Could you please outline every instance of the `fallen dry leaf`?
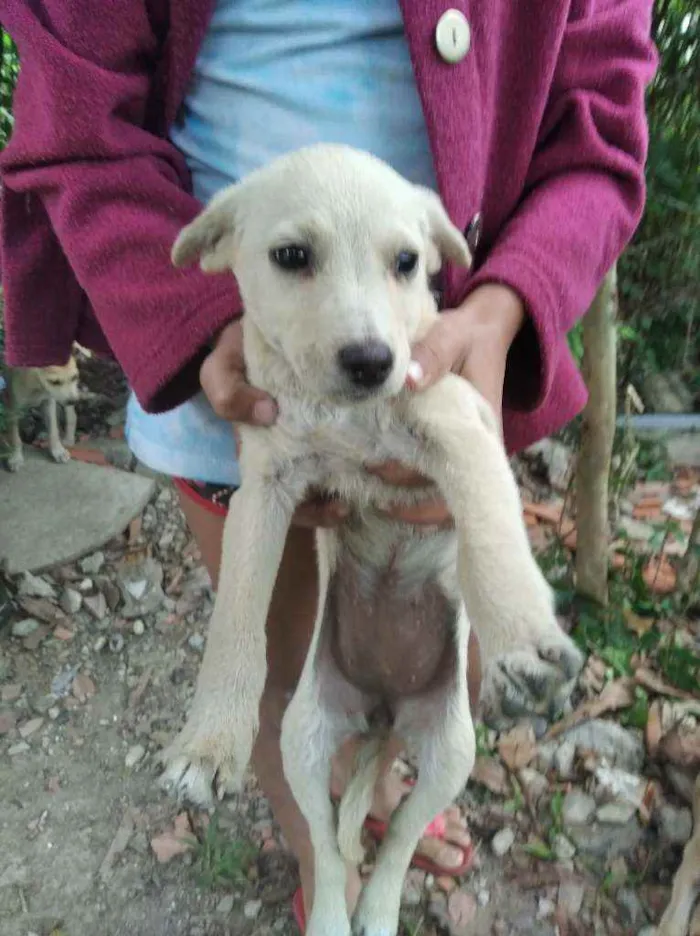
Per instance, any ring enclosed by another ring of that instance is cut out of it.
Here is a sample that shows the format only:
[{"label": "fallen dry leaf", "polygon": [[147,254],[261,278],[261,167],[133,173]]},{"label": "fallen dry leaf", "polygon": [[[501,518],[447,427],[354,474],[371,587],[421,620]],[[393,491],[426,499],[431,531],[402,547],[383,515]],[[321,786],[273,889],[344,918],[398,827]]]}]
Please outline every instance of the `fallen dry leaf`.
[{"label": "fallen dry leaf", "polygon": [[528,502],[523,505],[523,509],[525,513],[545,522],[556,525],[561,521],[563,510],[563,505],[561,502],[557,503],[534,503]]},{"label": "fallen dry leaf", "polygon": [[663,732],[661,716],[661,702],[657,700],[650,705],[645,730],[645,740],[648,753],[651,759],[656,757]]},{"label": "fallen dry leaf", "polygon": [[669,684],[659,675],[645,667],[640,667],[635,670],[634,679],[637,684],[650,691],[657,694],[679,699],[691,700],[695,698],[692,693],[687,692]]},{"label": "fallen dry leaf", "polygon": [[62,625],[57,625],[53,632],[53,636],[57,639],[64,641],[69,641],[73,639],[74,635],[74,631],[67,628]]},{"label": "fallen dry leaf", "polygon": [[700,768],[700,724],[696,722],[692,725],[681,722],[667,733],[662,736],[658,750],[659,756],[678,766],[685,768]]},{"label": "fallen dry leaf", "polygon": [[637,636],[642,637],[651,630],[654,624],[654,617],[644,617],[627,608],[623,612],[627,628],[636,634]]},{"label": "fallen dry leaf", "polygon": [[496,795],[503,796],[508,794],[510,787],[507,772],[501,763],[495,757],[477,756],[471,776],[471,779],[480,784]]},{"label": "fallen dry leaf", "polygon": [[576,710],[556,724],[551,727],[542,740],[547,741],[553,739],[566,732],[579,723],[600,717],[607,713],[630,707],[634,702],[634,684],[632,679],[624,677],[608,683],[598,697],[585,701]]},{"label": "fallen dry leaf", "polygon": [[498,744],[498,750],[502,760],[511,771],[516,771],[529,765],[536,753],[537,745],[533,727],[530,723],[517,726],[509,732],[501,737]]},{"label": "fallen dry leaf", "polygon": [[159,863],[166,863],[176,856],[186,853],[193,847],[193,835],[190,823],[186,813],[181,813],[174,819],[174,827],[152,838],[150,842],[153,851]]},{"label": "fallen dry leaf", "polygon": [[660,557],[656,556],[649,560],[642,573],[644,581],[649,589],[656,594],[670,594],[675,590],[677,578],[675,570],[668,560],[665,556]]},{"label": "fallen dry leaf", "polygon": [[85,674],[79,673],[74,680],[71,689],[73,695],[80,703],[84,702],[95,694],[96,690],[95,684],[91,678]]}]

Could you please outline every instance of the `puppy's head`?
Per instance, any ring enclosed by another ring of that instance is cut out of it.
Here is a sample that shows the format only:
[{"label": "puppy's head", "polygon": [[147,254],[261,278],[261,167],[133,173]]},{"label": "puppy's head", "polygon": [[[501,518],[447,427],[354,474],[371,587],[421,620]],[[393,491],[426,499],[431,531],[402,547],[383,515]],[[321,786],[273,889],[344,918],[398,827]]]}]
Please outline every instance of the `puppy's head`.
[{"label": "puppy's head", "polygon": [[412,184],[371,155],[340,146],[315,146],[283,157],[217,195],[199,217],[181,232],[171,255],[177,267],[198,260],[204,272],[234,271],[241,291],[246,319],[256,326],[271,350],[282,355],[310,396],[342,402],[398,393],[403,385],[410,360],[410,346],[435,312],[429,281],[446,258],[467,267],[472,262],[464,237],[449,219],[435,193]]},{"label": "puppy's head", "polygon": [[64,404],[77,402],[79,398],[79,373],[75,358],[71,356],[65,365],[53,365],[37,369],[37,377],[43,391],[59,403]]}]

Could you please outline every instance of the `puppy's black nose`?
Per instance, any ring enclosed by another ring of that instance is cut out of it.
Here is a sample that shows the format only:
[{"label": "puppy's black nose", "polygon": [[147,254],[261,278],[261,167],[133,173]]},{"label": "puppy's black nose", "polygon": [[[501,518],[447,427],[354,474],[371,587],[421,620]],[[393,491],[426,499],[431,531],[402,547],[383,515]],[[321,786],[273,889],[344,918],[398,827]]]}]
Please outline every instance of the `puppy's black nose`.
[{"label": "puppy's black nose", "polygon": [[366,342],[347,345],[339,350],[338,357],[340,367],[357,387],[369,389],[377,387],[386,381],[394,362],[393,354],[388,345],[378,341],[368,341]]}]

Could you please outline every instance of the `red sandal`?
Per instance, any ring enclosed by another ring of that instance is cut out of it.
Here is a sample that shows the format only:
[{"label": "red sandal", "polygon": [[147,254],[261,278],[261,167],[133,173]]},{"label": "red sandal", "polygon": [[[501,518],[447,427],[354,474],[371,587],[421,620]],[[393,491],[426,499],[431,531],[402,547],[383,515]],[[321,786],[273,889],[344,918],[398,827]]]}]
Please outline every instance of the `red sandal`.
[{"label": "red sandal", "polygon": [[[451,877],[456,878],[465,875],[473,866],[475,854],[474,845],[462,846],[456,845],[452,846],[460,849],[463,854],[463,862],[458,866],[442,866],[418,852],[414,853],[411,863],[412,867],[426,872],[436,877]],[[442,813],[432,821],[425,829],[423,837],[446,841],[446,831],[447,825],[445,817]],[[386,835],[389,823],[368,816],[363,826],[377,843],[381,843]]]},{"label": "red sandal", "polygon": [[294,919],[301,934],[304,936],[306,929],[306,920],[302,889],[300,887],[295,892],[292,899],[292,912]]}]

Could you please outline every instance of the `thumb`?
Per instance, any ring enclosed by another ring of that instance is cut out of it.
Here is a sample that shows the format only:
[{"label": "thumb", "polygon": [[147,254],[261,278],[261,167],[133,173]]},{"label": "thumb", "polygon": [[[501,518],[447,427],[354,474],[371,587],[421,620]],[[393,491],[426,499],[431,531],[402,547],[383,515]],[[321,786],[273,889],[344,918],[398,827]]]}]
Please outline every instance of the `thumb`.
[{"label": "thumb", "polygon": [[451,370],[456,358],[457,346],[456,337],[446,321],[439,320],[430,330],[425,337],[412,348],[411,359],[408,369],[406,382],[409,389],[420,390],[425,389],[433,384],[445,374]]}]

